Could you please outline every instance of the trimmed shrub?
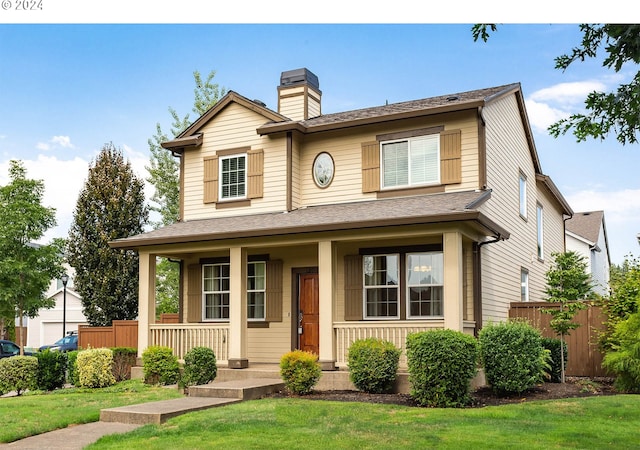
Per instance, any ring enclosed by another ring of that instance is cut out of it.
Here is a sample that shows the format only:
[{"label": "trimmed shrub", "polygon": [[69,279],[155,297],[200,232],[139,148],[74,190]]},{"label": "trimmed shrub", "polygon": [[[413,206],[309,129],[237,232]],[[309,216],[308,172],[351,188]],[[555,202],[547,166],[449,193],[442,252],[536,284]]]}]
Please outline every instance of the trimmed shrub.
[{"label": "trimmed shrub", "polygon": [[470,403],[470,383],[477,371],[478,345],[475,337],[453,330],[431,330],[410,334],[407,338],[407,356],[412,398],[421,406],[442,407],[461,407]]},{"label": "trimmed shrub", "polygon": [[[557,338],[550,338],[542,337],[542,343],[543,347],[550,352],[550,359],[549,382],[558,383],[562,381],[562,368],[561,361],[562,357],[560,349],[561,349],[561,340]],[[566,342],[564,342],[564,365],[566,370],[568,359],[568,351]]]},{"label": "trimmed shrub", "polygon": [[111,349],[113,353],[113,374],[116,382],[127,380],[131,378],[131,368],[136,364],[137,349],[129,347],[115,347]]},{"label": "trimmed shrub", "polygon": [[370,393],[382,393],[390,391],[396,378],[401,351],[391,342],[375,338],[369,338],[354,341],[348,351],[348,366],[350,373],[350,379],[359,390]]},{"label": "trimmed shrub", "polygon": [[524,321],[510,321],[502,323],[485,325],[480,331],[479,336],[481,359],[484,366],[487,382],[498,395],[519,394],[535,386],[535,384],[544,381],[545,371],[550,367],[548,363],[549,351],[543,348],[541,335],[539,331]]},{"label": "trimmed shrub", "polygon": [[50,391],[63,387],[66,379],[67,359],[66,353],[61,352],[46,350],[39,352],[35,355],[38,359],[37,382],[38,389]]},{"label": "trimmed shrub", "polygon": [[207,384],[215,379],[217,372],[216,357],[212,349],[205,347],[194,347],[185,354],[184,361],[184,369],[182,377],[182,384],[187,387],[197,385]]},{"label": "trimmed shrub", "polygon": [[173,355],[172,349],[164,346],[149,346],[142,354],[143,365],[144,383],[149,384],[170,385],[178,382],[180,377],[180,370],[177,357]]},{"label": "trimmed shrub", "polygon": [[16,391],[17,395],[21,395],[24,391],[36,389],[37,385],[38,359],[33,356],[14,356],[12,357],[0,359],[0,390],[4,393],[12,391]]},{"label": "trimmed shrub", "polygon": [[77,366],[79,386],[90,388],[100,388],[110,386],[116,383],[113,374],[113,353],[110,349],[104,348],[93,349],[83,350],[78,353],[76,361]]},{"label": "trimmed shrub", "polygon": [[318,361],[318,357],[315,353],[298,350],[294,350],[283,355],[280,362],[280,373],[287,389],[294,394],[302,395],[310,393],[321,376],[321,369]]},{"label": "trimmed shrub", "polygon": [[66,353],[67,359],[67,376],[66,381],[71,384],[75,386],[79,386],[79,380],[77,366],[77,356],[79,352],[78,350],[73,350],[75,351],[70,351]]}]

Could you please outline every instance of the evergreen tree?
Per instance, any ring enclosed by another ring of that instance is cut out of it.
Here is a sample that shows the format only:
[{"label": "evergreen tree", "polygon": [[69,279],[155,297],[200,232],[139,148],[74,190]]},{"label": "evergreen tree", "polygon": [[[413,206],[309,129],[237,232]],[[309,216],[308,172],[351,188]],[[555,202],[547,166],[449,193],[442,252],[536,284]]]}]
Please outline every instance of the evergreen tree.
[{"label": "evergreen tree", "polygon": [[87,180],[78,198],[69,237],[68,263],[76,270],[75,288],[82,298],[84,315],[92,326],[109,326],[113,320],[135,319],[138,309],[138,254],[132,250],[119,250],[110,248],[108,242],[141,233],[148,219],[148,208],[145,204],[144,182],[136,177],[129,161],[125,161],[122,151],[107,143],[90,167]]},{"label": "evergreen tree", "polygon": [[40,309],[54,307],[53,299],[44,297],[51,280],[62,275],[63,241],[58,239],[47,245],[40,245],[33,243],[42,238],[45,232],[56,224],[55,209],[46,207],[41,204],[44,193],[44,183],[40,180],[27,179],[25,169],[21,162],[11,159],[9,169],[10,183],[0,188],[0,252],[0,313],[3,317],[3,327],[15,317],[19,318],[20,332],[16,339],[22,344],[23,316],[36,317]]}]

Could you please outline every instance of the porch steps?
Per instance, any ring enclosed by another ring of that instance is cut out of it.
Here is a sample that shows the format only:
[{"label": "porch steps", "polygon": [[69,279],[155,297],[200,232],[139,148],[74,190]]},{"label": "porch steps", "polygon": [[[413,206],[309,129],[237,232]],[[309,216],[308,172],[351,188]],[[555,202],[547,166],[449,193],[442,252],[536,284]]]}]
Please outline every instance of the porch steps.
[{"label": "porch steps", "polygon": [[195,386],[189,387],[189,393],[188,397],[112,408],[102,409],[100,413],[100,421],[107,422],[115,422],[133,424],[160,424],[171,418],[187,413],[247,400],[257,399],[284,388],[284,383],[279,380],[258,378],[248,380],[216,381],[206,385]]}]

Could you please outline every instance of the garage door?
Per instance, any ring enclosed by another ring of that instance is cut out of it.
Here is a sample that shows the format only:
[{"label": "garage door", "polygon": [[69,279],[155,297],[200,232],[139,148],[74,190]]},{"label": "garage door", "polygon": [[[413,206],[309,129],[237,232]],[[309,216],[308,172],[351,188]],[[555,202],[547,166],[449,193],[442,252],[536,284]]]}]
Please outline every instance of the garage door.
[{"label": "garage door", "polygon": [[[58,340],[63,337],[62,330],[62,322],[48,322],[43,324],[43,332],[41,337],[41,341],[40,345],[50,345]],[[84,322],[66,322],[66,332],[73,331],[77,331],[79,323],[83,323]]]}]

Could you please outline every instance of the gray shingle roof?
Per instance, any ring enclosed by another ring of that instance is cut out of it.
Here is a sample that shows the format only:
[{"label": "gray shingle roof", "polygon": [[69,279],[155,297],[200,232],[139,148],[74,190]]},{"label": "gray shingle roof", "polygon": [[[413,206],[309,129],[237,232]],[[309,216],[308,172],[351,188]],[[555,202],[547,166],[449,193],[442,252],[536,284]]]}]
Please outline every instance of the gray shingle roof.
[{"label": "gray shingle roof", "polygon": [[503,238],[509,238],[509,233],[475,209],[490,197],[490,191],[468,191],[463,192],[434,194],[348,203],[314,206],[286,212],[215,218],[181,222],[149,232],[112,242],[110,246],[121,248],[134,248],[149,245],[206,241],[244,237],[280,236],[297,233],[331,231],[367,228],[371,227],[443,222],[474,221],[478,223],[492,235],[500,234]]},{"label": "gray shingle roof", "polygon": [[597,243],[602,226],[603,223],[604,211],[592,211],[588,212],[583,212],[575,213],[566,223],[566,229],[570,232],[582,237],[592,243]]}]

